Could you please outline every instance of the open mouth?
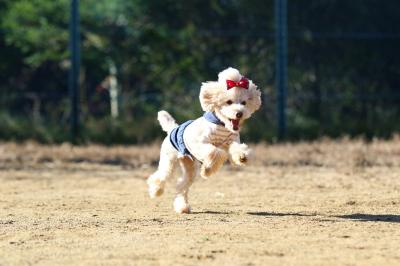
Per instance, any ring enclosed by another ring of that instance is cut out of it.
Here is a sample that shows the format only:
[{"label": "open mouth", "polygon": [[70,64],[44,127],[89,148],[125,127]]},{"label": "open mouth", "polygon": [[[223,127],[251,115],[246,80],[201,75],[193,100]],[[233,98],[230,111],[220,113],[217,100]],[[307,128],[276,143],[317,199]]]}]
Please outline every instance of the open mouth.
[{"label": "open mouth", "polygon": [[239,127],[240,119],[229,119],[230,123],[231,121],[232,127],[234,130],[239,130]]}]

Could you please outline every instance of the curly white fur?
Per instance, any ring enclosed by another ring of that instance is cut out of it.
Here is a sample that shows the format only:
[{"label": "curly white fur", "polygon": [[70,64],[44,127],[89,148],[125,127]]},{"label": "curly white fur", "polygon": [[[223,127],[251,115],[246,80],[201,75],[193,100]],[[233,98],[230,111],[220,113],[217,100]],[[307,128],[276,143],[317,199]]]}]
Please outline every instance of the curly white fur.
[{"label": "curly white fur", "polygon": [[201,117],[189,125],[185,131],[183,138],[186,146],[195,159],[179,154],[170,141],[169,136],[171,130],[178,126],[170,114],[165,111],[158,112],[158,119],[163,130],[168,133],[161,146],[159,165],[157,171],[147,179],[150,198],[154,198],[163,194],[166,182],[173,174],[178,162],[183,173],[177,181],[174,209],[177,213],[189,213],[191,209],[188,200],[188,192],[199,169],[202,177],[207,178],[219,170],[228,158],[233,164],[241,166],[249,161],[250,150],[246,144],[240,143],[239,133],[244,121],[250,117],[261,105],[261,93],[250,79],[248,89],[234,87],[228,90],[226,82],[230,80],[238,83],[243,77],[237,69],[229,68],[219,73],[217,81],[210,81],[202,84],[199,97],[202,108],[205,112],[212,112],[219,120],[223,122],[224,126],[214,124]]}]

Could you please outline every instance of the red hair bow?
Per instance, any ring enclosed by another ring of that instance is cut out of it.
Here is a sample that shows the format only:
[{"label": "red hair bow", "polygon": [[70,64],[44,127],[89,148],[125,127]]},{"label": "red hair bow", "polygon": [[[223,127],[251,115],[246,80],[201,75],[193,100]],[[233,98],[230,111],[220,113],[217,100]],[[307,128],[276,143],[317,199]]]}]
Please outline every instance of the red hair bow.
[{"label": "red hair bow", "polygon": [[244,89],[248,89],[249,86],[249,82],[247,78],[243,77],[239,82],[237,82],[230,80],[226,80],[227,86],[227,90],[229,90],[234,87],[240,87]]}]

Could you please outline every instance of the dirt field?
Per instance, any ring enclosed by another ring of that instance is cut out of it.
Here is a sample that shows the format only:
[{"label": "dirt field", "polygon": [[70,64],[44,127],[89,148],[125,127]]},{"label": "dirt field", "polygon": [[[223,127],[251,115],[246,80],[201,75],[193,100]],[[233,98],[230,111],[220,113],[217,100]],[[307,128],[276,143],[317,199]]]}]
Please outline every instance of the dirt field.
[{"label": "dirt field", "polygon": [[229,166],[209,180],[198,179],[190,194],[193,213],[189,215],[177,215],[172,211],[173,183],[169,184],[166,194],[159,199],[150,200],[146,193],[145,178],[154,170],[158,156],[158,146],[109,148],[91,145],[87,147],[55,146],[43,146],[31,143],[19,145],[8,143],[0,144],[0,265],[58,264],[117,265],[400,265],[400,138],[389,141],[376,141],[366,144],[361,141],[342,140],[338,142],[326,140],[314,143],[267,145],[253,145],[256,154],[252,165],[239,169]]}]

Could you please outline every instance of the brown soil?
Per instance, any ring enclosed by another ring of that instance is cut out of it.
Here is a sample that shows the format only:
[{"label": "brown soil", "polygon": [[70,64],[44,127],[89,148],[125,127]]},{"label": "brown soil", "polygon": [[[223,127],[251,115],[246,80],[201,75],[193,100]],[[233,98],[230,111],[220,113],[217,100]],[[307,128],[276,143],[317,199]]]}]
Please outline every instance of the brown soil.
[{"label": "brown soil", "polygon": [[268,145],[253,145],[255,152],[253,164],[245,168],[226,167],[209,180],[198,179],[190,193],[193,213],[189,215],[177,215],[172,211],[173,185],[171,181],[165,194],[159,199],[149,200],[144,179],[154,170],[158,155],[158,145],[135,147],[106,147],[91,145],[84,147],[73,147],[69,145],[44,146],[33,143],[20,144],[6,143],[0,144],[0,265],[25,265],[30,264],[65,265],[265,265],[400,265],[400,138],[389,141],[377,141],[367,144],[362,141],[341,140],[336,142],[327,140],[311,143]]}]

